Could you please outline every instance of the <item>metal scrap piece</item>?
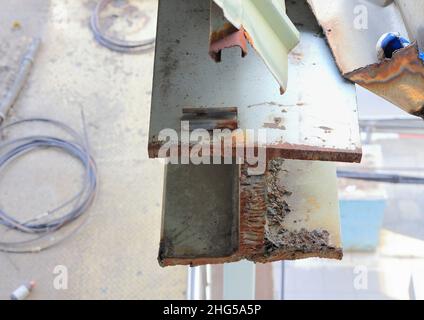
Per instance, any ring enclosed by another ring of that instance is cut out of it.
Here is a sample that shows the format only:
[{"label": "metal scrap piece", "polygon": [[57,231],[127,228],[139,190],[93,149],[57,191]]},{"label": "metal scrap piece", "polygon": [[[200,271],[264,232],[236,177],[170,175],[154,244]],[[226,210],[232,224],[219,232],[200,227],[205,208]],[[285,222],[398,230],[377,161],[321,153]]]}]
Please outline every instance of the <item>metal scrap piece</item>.
[{"label": "metal scrap piece", "polygon": [[379,62],[377,58],[375,46],[379,38],[385,33],[394,31],[418,41],[424,27],[422,20],[422,15],[424,8],[424,2],[420,0],[400,0],[390,1],[362,0],[307,0],[324,32],[339,68],[344,77],[366,88],[411,114],[422,117],[424,113],[424,68],[423,63],[418,54],[418,48],[415,44],[397,51],[392,59]]},{"label": "metal scrap piece", "polygon": [[408,113],[424,118],[424,62],[418,58],[419,51],[417,46],[414,44],[394,53],[392,59],[387,59],[379,63],[370,65],[345,74],[346,78],[373,92],[405,110]]}]

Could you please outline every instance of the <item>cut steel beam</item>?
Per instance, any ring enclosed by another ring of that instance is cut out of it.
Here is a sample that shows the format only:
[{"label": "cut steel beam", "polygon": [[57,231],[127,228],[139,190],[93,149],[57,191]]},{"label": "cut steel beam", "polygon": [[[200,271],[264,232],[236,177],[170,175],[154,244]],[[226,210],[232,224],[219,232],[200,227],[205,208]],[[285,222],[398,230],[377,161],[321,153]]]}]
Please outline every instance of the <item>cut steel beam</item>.
[{"label": "cut steel beam", "polygon": [[417,44],[397,51],[393,58],[379,62],[376,52],[376,44],[382,35],[389,32],[398,32],[403,36],[423,44],[424,30],[424,23],[422,17],[424,10],[424,0],[399,0],[391,1],[363,0],[307,0],[311,7],[328,40],[338,66],[344,77],[366,88],[396,105],[410,114],[423,117],[424,113],[424,62],[419,58]]},{"label": "cut steel beam", "polygon": [[269,162],[267,172],[262,175],[249,175],[246,166],[230,165],[203,165],[199,166],[181,165],[167,165],[165,189],[166,194],[162,222],[162,232],[159,256],[159,261],[162,266],[182,265],[199,265],[232,262],[244,259],[262,263],[280,260],[287,260],[314,257],[341,259],[342,254],[335,165],[331,163],[275,159]]},{"label": "cut steel beam", "polygon": [[[289,55],[288,71],[290,82],[286,92],[282,97],[275,88],[275,79],[264,66],[259,56],[254,51],[242,60],[238,49],[228,49],[223,52],[223,62],[217,64],[209,58],[206,50],[209,33],[210,0],[182,0],[166,1],[160,0],[159,5],[158,27],[149,138],[149,154],[151,158],[159,157],[159,151],[164,144],[170,144],[181,149],[181,137],[164,138],[160,136],[164,129],[171,129],[178,133],[182,132],[181,119],[184,108],[219,108],[236,107],[238,111],[238,130],[235,130],[232,148],[233,156],[237,156],[236,146],[251,143],[256,148],[266,147],[268,159],[280,157],[290,159],[338,161],[345,162],[359,162],[361,158],[361,148],[358,122],[355,86],[343,79],[332,60],[330,51],[324,39],[318,36],[320,29],[306,3],[301,2],[287,2],[287,11],[301,32],[300,43]],[[247,130],[254,130],[255,136],[248,141]]]}]

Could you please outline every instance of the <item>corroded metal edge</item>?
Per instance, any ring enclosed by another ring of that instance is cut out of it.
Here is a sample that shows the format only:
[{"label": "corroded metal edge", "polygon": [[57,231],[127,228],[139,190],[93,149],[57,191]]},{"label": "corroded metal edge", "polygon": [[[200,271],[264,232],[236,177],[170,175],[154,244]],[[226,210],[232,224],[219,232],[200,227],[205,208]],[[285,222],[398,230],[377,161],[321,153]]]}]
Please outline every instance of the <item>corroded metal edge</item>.
[{"label": "corroded metal edge", "polygon": [[296,260],[310,258],[320,258],[329,259],[342,260],[343,256],[343,250],[340,248],[324,248],[321,252],[317,252],[287,251],[286,249],[279,249],[275,251],[269,256],[262,256],[258,255],[252,258],[253,261],[257,263],[267,263],[279,261],[284,260]]},{"label": "corroded metal edge", "polygon": [[391,59],[384,60],[380,63],[373,64],[353,71],[343,75],[348,79],[369,90],[391,102],[409,113],[417,116],[424,117],[424,63],[419,57],[419,50],[417,44],[415,43],[406,48],[396,51]]},{"label": "corroded metal edge", "polygon": [[285,260],[296,260],[310,258],[318,258],[329,259],[342,260],[343,256],[343,250],[339,248],[324,248],[320,253],[296,251],[289,252],[285,250],[276,250],[271,255],[265,256],[262,254],[258,254],[245,257],[237,254],[227,257],[223,257],[211,258],[207,257],[201,258],[162,258],[158,257],[159,264],[161,267],[184,266],[184,265],[192,267],[207,265],[231,263],[240,261],[245,259],[252,262],[265,264],[267,263]]},{"label": "corroded metal edge", "polygon": [[[386,29],[374,26],[372,30],[361,32],[354,30],[350,35],[348,26],[343,21],[349,21],[353,16],[350,6],[345,2],[337,6],[328,2],[313,0],[306,0],[325,35],[336,64],[343,77],[367,89],[397,106],[408,113],[419,117],[424,118],[424,63],[419,57],[418,45],[414,43],[406,48],[397,51],[391,59],[387,59],[377,63],[369,64],[378,60],[375,54],[375,60],[371,59],[372,55],[368,49],[373,48],[373,54],[376,41],[383,31],[397,31],[405,33],[408,21],[402,20],[401,12],[398,12],[398,18],[394,19],[390,14],[384,16],[383,7],[371,5],[367,10],[376,10],[369,13],[381,13],[378,17],[388,19]],[[358,54],[362,44],[365,48],[366,54]]]},{"label": "corroded metal edge", "polygon": [[248,176],[248,165],[242,165],[240,177],[240,197],[239,201],[240,205],[240,215],[239,254],[248,257],[257,253],[263,253],[265,244],[265,214],[267,206],[266,199],[266,187],[264,175],[252,176]]},{"label": "corroded metal edge", "polygon": [[[337,162],[360,163],[362,158],[362,148],[358,148],[350,150],[346,149],[337,149],[317,147],[305,145],[301,145],[285,143],[280,143],[282,144],[262,147],[255,146],[254,149],[256,155],[259,148],[266,148],[267,161],[277,158],[300,160],[332,161]],[[159,158],[159,151],[164,143],[162,142],[153,142],[148,145],[149,158]],[[232,149],[232,156],[237,156],[238,155],[236,147],[236,143],[234,143]],[[212,157],[214,154],[214,149],[211,145],[209,153]],[[178,147],[178,152],[181,156],[182,149],[181,144]],[[222,147],[219,155],[224,155],[224,148]],[[188,151],[191,151],[193,146],[189,146]]]},{"label": "corroded metal edge", "polygon": [[[226,257],[203,257],[181,258],[169,258],[165,257],[160,253],[162,252],[160,249],[158,259],[159,265],[162,267],[166,267],[182,265],[187,265],[192,267],[210,264],[219,264],[235,262],[239,261],[243,259],[240,255],[236,254]],[[163,244],[161,242],[160,247],[162,248]]]},{"label": "corroded metal edge", "polygon": [[334,247],[331,243],[331,236],[328,231],[321,229],[307,229],[304,227],[299,230],[287,230],[285,222],[292,212],[289,199],[293,196],[293,192],[280,182],[279,173],[285,171],[284,163],[285,159],[279,158],[269,162],[266,174],[266,197],[265,234],[265,244],[264,253],[253,257],[254,261],[265,262],[275,261],[282,257],[286,259],[298,259],[306,257],[342,258],[342,249]]}]

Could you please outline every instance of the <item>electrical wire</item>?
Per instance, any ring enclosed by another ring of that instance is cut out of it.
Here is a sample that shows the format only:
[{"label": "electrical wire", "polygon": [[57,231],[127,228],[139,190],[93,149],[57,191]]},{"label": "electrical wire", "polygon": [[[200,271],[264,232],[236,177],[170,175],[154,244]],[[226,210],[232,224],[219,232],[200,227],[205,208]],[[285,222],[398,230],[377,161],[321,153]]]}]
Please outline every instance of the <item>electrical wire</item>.
[{"label": "electrical wire", "polygon": [[424,178],[420,177],[407,176],[396,174],[381,173],[369,172],[357,172],[353,171],[337,170],[337,176],[340,178],[345,178],[349,179],[369,181],[378,182],[400,184],[424,184]]},{"label": "electrical wire", "polygon": [[95,37],[98,42],[102,45],[112,50],[125,53],[139,53],[144,51],[153,47],[155,43],[155,39],[154,37],[140,41],[129,41],[118,39],[108,35],[102,30],[100,22],[100,13],[114,0],[100,0],[96,6],[91,17],[91,27]]},{"label": "electrical wire", "polygon": [[[92,204],[96,194],[97,186],[97,170],[95,162],[89,151],[86,133],[84,125],[84,138],[80,136],[77,132],[68,126],[58,121],[44,118],[32,118],[17,121],[0,127],[0,133],[7,129],[11,129],[27,123],[38,123],[47,124],[60,129],[72,138],[72,140],[66,140],[55,136],[47,135],[32,135],[0,142],[0,170],[4,169],[5,166],[18,158],[36,150],[48,148],[58,149],[68,154],[81,162],[84,167],[85,173],[82,187],[77,194],[57,207],[30,220],[22,222],[15,218],[0,208],[0,223],[9,229],[36,236],[35,238],[10,242],[0,241],[0,251],[15,253],[37,252],[48,248],[65,239],[79,229],[80,225],[67,235],[57,238],[51,234],[58,230],[76,220],[83,215]],[[47,243],[39,245],[39,241],[47,238]]]}]

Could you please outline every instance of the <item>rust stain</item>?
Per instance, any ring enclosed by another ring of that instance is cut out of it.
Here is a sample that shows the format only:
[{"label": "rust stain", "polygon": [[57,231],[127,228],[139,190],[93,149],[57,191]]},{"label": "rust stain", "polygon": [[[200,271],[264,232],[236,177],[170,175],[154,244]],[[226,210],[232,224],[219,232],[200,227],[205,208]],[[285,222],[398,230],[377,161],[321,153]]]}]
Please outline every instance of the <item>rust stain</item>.
[{"label": "rust stain", "polygon": [[423,117],[424,113],[424,63],[419,57],[419,52],[417,44],[415,43],[406,48],[396,51],[391,59],[387,59],[379,63],[370,65],[345,74],[346,78],[371,91],[391,102],[411,114]]},{"label": "rust stain", "polygon": [[221,51],[224,49],[239,46],[242,52],[242,57],[246,56],[248,52],[247,46],[247,42],[245,36],[245,31],[243,27],[238,29],[228,22],[227,22],[219,29],[211,32],[210,37],[209,55],[217,62],[221,62]]},{"label": "rust stain", "polygon": [[343,252],[341,248],[325,247],[319,252],[306,252],[294,250],[289,251],[287,250],[276,250],[272,252],[267,256],[262,256],[258,255],[252,258],[256,263],[267,263],[284,260],[294,260],[310,258],[322,258],[331,259],[342,260],[343,256]]},{"label": "rust stain", "polygon": [[234,130],[238,128],[238,122],[237,118],[238,114],[238,110],[236,107],[222,108],[198,108],[189,107],[183,108],[181,121],[189,121],[190,131],[197,129],[204,129],[210,131],[216,129],[227,129]]},{"label": "rust stain", "polygon": [[[341,149],[321,147],[299,144],[279,143],[279,144],[266,145],[266,151],[267,159],[271,160],[278,158],[303,160],[326,161],[356,163],[360,163],[362,158],[362,148],[359,146],[353,149]],[[151,141],[148,146],[149,158],[159,158],[159,151],[164,142],[158,141]],[[245,145],[245,134],[236,131],[232,138],[233,142],[232,150],[233,156],[237,156],[237,145],[241,144]],[[215,150],[212,144],[210,148],[210,154],[214,155]],[[253,146],[255,154],[259,148],[258,146]],[[222,146],[220,155],[224,154],[225,149]],[[178,147],[179,154],[181,154],[181,144]],[[192,146],[189,147],[191,150]]]},{"label": "rust stain", "polygon": [[253,40],[253,39],[248,32],[243,29],[244,30],[244,34],[245,38],[250,44],[253,48],[255,48],[255,44]]},{"label": "rust stain", "polygon": [[222,40],[226,37],[240,31],[230,23],[226,21],[220,29],[213,31],[210,36],[210,41],[212,42],[216,42]]},{"label": "rust stain", "polygon": [[239,201],[240,213],[240,221],[239,250],[239,254],[246,256],[262,252],[263,250],[265,239],[265,214],[267,209],[266,198],[265,176],[248,176],[248,165],[242,165],[240,180],[240,197]]}]

